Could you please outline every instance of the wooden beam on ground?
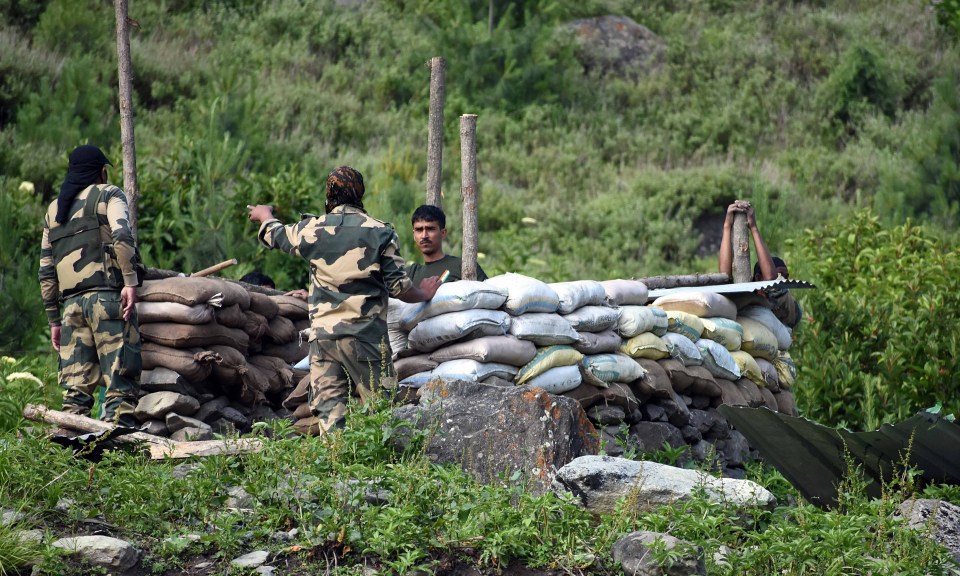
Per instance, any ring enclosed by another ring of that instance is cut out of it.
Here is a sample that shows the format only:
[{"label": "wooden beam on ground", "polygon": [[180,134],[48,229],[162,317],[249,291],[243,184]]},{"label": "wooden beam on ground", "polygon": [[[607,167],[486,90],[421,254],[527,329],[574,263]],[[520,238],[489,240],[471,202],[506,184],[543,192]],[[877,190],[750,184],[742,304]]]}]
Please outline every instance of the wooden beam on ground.
[{"label": "wooden beam on ground", "polygon": [[[230,455],[257,452],[264,446],[261,441],[254,439],[232,439],[201,441],[177,441],[141,432],[135,432],[114,438],[118,443],[141,444],[149,450],[151,459],[184,458],[195,456]],[[92,432],[104,432],[112,430],[117,427],[112,424],[80,415],[53,410],[41,405],[26,404],[22,413],[28,420],[52,424],[60,427],[87,433]]]},{"label": "wooden beam on ground", "polygon": [[442,195],[441,191],[442,173],[443,127],[443,119],[445,100],[445,60],[441,57],[433,57],[426,63],[431,72],[428,129],[427,172],[426,181],[426,203],[442,209]]},{"label": "wooden beam on ground", "polygon": [[460,123],[461,157],[461,192],[463,223],[462,266],[461,275],[464,280],[477,280],[478,224],[476,150],[476,127],[477,115],[471,114],[461,115]]}]

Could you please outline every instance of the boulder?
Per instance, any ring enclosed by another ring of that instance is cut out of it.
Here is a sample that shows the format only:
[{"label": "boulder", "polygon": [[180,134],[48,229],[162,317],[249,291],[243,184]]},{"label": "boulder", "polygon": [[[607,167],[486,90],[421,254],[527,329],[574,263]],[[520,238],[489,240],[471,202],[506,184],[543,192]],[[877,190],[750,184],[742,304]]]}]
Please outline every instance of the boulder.
[{"label": "boulder", "polygon": [[573,33],[579,47],[577,55],[587,71],[597,70],[601,72],[635,76],[647,74],[661,65],[665,57],[665,44],[660,38],[647,28],[624,16],[607,15],[598,17],[576,20],[566,24],[565,28]]},{"label": "boulder", "polygon": [[130,543],[119,539],[106,536],[77,536],[62,538],[54,542],[52,546],[69,551],[81,557],[90,564],[121,573],[131,569],[138,561],[139,553]]},{"label": "boulder", "polygon": [[901,503],[895,514],[904,517],[909,527],[925,531],[930,530],[931,537],[950,551],[956,561],[960,563],[960,507],[947,501],[930,499],[909,499]]},{"label": "boulder", "polygon": [[[707,575],[703,548],[666,534],[646,531],[637,531],[624,536],[613,545],[611,553],[614,560],[620,564],[624,574],[640,576],[682,576]],[[659,564],[651,552],[656,549],[669,553],[671,561],[664,565]]]}]

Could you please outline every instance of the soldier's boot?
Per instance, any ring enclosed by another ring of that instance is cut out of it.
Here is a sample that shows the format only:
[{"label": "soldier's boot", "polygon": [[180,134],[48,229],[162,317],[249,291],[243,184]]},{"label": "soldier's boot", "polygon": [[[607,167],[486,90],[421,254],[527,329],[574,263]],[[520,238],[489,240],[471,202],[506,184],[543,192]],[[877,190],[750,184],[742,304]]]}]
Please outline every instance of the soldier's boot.
[{"label": "soldier's boot", "polygon": [[342,399],[332,399],[323,402],[315,409],[314,416],[307,421],[300,431],[305,435],[318,436],[324,435],[336,428],[344,428],[345,424],[346,404]]}]

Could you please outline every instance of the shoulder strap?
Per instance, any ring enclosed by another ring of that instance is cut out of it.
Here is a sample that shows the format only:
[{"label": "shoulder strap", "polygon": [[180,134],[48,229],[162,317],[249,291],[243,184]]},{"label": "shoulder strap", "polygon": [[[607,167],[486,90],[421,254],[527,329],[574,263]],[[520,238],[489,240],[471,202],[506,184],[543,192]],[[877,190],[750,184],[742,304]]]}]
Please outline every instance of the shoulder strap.
[{"label": "shoulder strap", "polygon": [[102,196],[103,189],[97,185],[93,185],[93,190],[91,190],[86,199],[86,202],[83,213],[84,217],[96,216],[96,208]]}]

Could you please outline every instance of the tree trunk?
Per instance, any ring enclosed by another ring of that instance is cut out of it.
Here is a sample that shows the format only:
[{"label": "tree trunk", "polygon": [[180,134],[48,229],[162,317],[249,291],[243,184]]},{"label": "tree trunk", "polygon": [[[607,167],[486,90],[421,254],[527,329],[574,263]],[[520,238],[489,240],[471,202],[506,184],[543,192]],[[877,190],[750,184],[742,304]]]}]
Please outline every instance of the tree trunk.
[{"label": "tree trunk", "polygon": [[748,227],[746,214],[739,212],[734,215],[734,221],[732,233],[732,247],[733,253],[732,270],[733,282],[737,283],[748,282],[754,280],[750,263],[751,258],[750,253],[750,236]]},{"label": "tree trunk", "polygon": [[461,156],[461,194],[463,218],[462,275],[463,280],[477,280],[478,211],[477,196],[476,139],[476,126],[477,116],[473,114],[461,115],[460,124]]},{"label": "tree trunk", "polygon": [[137,178],[132,93],[132,79],[129,35],[128,0],[115,0],[118,65],[119,87],[119,104],[123,161],[123,188],[127,198],[129,209],[130,226],[135,238],[138,236],[138,209],[139,191]]},{"label": "tree trunk", "polygon": [[445,99],[445,60],[441,57],[434,57],[427,62],[431,72],[428,131],[428,138],[426,192],[426,203],[442,209],[441,183],[442,179],[443,123],[443,119]]}]

